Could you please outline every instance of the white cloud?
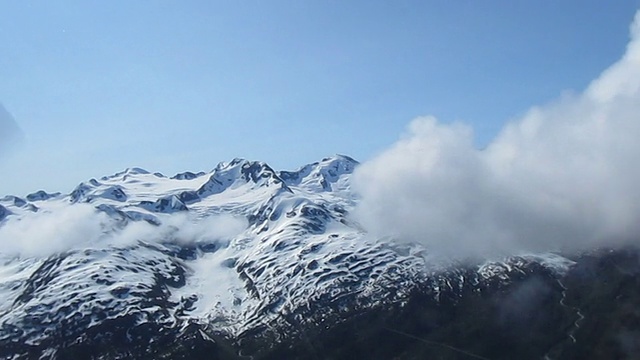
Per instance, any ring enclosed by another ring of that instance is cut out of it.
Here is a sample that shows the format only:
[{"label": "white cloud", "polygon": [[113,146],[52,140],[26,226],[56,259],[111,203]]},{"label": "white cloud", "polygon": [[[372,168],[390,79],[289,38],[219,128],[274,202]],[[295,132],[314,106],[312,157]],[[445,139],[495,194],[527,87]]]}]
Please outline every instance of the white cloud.
[{"label": "white cloud", "polygon": [[247,223],[246,219],[235,216],[223,214],[213,215],[202,218],[196,218],[188,214],[173,214],[162,219],[162,224],[158,226],[151,225],[145,222],[137,222],[128,224],[126,227],[110,235],[108,242],[117,245],[123,245],[130,244],[140,241],[153,242],[151,241],[172,242],[182,244],[187,244],[203,242],[203,243],[227,240],[237,235],[247,228]]},{"label": "white cloud", "polygon": [[102,213],[97,213],[91,205],[76,205],[62,208],[54,212],[47,212],[43,211],[18,218],[9,217],[0,228],[0,243],[2,248],[0,252],[7,254],[20,254],[30,256],[45,256],[87,244],[96,243],[105,234],[103,226],[109,219]]},{"label": "white cloud", "polygon": [[182,244],[204,242],[226,241],[246,229],[247,223],[245,219],[229,215],[214,215],[203,218],[196,218],[189,215],[178,214],[165,217],[161,225],[155,226],[145,222],[130,222],[122,228],[104,213],[96,211],[92,205],[76,204],[61,207],[52,211],[42,211],[18,217],[9,216],[0,227],[0,253],[11,255],[32,256],[42,257],[61,252],[89,247],[127,246],[135,244],[139,241],[152,242],[173,242]]},{"label": "white cloud", "polygon": [[567,95],[552,104],[533,108],[521,119],[505,126],[496,138],[486,149],[481,151],[474,148],[472,129],[464,124],[441,125],[434,117],[418,118],[411,123],[407,134],[388,150],[358,168],[354,177],[354,186],[363,199],[353,215],[375,236],[393,236],[401,240],[422,242],[435,251],[469,254],[490,254],[526,251],[579,250],[601,245],[616,245],[640,236],[640,169],[637,165],[640,153],[640,11],[631,29],[632,38],[622,59],[603,72],[582,94]]}]

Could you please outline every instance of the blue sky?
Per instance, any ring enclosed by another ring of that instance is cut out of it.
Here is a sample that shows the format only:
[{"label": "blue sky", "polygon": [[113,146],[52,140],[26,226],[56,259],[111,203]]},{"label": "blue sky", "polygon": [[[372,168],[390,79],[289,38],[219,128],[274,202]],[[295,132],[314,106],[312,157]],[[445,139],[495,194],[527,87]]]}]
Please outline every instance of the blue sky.
[{"label": "blue sky", "polygon": [[640,0],[596,1],[322,1],[0,1],[0,101],[13,115],[27,140],[19,147],[0,155],[0,194],[24,194],[40,189],[69,192],[81,181],[135,166],[166,173],[206,170],[234,157],[262,160],[279,169],[290,169],[335,153],[349,154],[359,160],[368,160],[396,141],[413,117],[432,114],[444,122],[461,121],[473,125],[477,147],[486,146],[507,121],[524,113],[529,107],[555,100],[564,92],[579,91],[622,55],[629,38],[629,27]]}]

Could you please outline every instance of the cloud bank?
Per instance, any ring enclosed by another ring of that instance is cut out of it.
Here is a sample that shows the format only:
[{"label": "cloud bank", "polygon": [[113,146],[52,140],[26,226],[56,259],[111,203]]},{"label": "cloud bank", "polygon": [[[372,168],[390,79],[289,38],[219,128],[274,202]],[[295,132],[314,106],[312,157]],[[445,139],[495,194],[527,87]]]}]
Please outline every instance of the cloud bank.
[{"label": "cloud bank", "polygon": [[102,248],[111,246],[124,247],[136,244],[140,241],[151,242],[167,242],[183,244],[204,242],[209,243],[228,240],[246,229],[246,220],[228,215],[214,215],[203,218],[195,218],[189,215],[176,214],[164,219],[162,224],[157,226],[144,222],[130,222],[124,226],[88,204],[76,204],[49,211],[41,211],[18,218],[10,217],[0,226],[0,254],[11,256],[41,257],[72,250],[94,247]]},{"label": "cloud bank", "polygon": [[4,107],[0,102],[0,155],[4,154],[8,151],[14,146],[23,141],[24,137],[22,131],[19,127],[15,121],[13,117]]},{"label": "cloud bank", "polygon": [[353,216],[374,236],[391,236],[400,240],[423,243],[432,250],[455,254],[475,255],[506,254],[525,251],[574,251],[640,240],[640,80],[640,10],[631,27],[631,39],[622,58],[606,70],[580,94],[565,96],[550,104],[530,109],[524,117],[505,126],[491,144],[484,150],[474,149],[472,129],[463,123],[441,124],[433,117],[418,118],[409,125],[407,133],[393,146],[358,168],[354,176],[354,189],[363,197]]}]

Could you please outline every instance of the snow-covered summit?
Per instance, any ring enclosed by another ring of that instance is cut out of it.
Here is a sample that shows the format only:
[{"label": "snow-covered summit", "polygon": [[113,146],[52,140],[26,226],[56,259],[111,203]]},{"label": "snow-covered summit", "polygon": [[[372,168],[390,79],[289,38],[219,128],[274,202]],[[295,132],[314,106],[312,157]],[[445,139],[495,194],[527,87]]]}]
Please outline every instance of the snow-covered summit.
[{"label": "snow-covered summit", "polygon": [[273,187],[290,191],[287,186],[270,166],[263,162],[251,161],[237,158],[228,163],[220,163],[212,172],[207,182],[202,185],[197,191],[198,196],[202,198],[211,195],[218,194],[224,191],[228,188],[234,188],[249,184],[250,188],[261,187]]},{"label": "snow-covered summit", "polygon": [[145,175],[150,174],[150,172],[142,168],[136,167],[132,167],[126,169],[122,171],[109,176],[103,176],[100,180],[107,181],[105,180],[116,179],[127,180],[128,177],[138,175]]},{"label": "snow-covered summit", "polygon": [[279,176],[285,181],[287,185],[300,187],[310,191],[329,191],[343,189],[347,186],[346,182],[340,183],[340,179],[346,179],[345,175],[350,175],[359,163],[350,157],[343,155],[335,155],[335,156],[322,159],[320,162],[316,162],[304,166],[295,171],[280,171]]}]

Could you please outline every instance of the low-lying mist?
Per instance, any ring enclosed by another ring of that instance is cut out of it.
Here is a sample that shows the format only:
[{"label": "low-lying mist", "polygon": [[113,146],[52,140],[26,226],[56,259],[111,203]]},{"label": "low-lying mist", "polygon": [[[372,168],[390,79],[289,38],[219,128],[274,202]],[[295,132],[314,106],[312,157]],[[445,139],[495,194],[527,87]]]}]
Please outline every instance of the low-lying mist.
[{"label": "low-lying mist", "polygon": [[0,228],[0,254],[12,256],[48,256],[56,253],[78,249],[96,247],[101,248],[111,246],[124,247],[134,245],[140,241],[149,242],[170,242],[184,244],[203,242],[225,241],[237,235],[247,227],[246,219],[228,215],[213,215],[203,218],[196,218],[187,214],[176,214],[162,218],[162,225],[152,225],[144,221],[129,222],[124,226],[88,204],[76,204],[51,211],[42,211],[17,218],[8,218]]},{"label": "low-lying mist", "polygon": [[520,119],[508,123],[484,150],[474,148],[473,130],[463,123],[443,124],[430,116],[416,119],[409,125],[407,133],[395,144],[358,168],[354,176],[354,188],[362,198],[353,216],[374,236],[392,236],[398,240],[422,243],[434,251],[468,255],[503,255],[532,251],[577,251],[602,246],[614,246],[640,240],[640,51],[640,11],[631,27],[631,39],[623,57],[607,69],[581,93],[563,96],[553,103],[532,108]]}]

